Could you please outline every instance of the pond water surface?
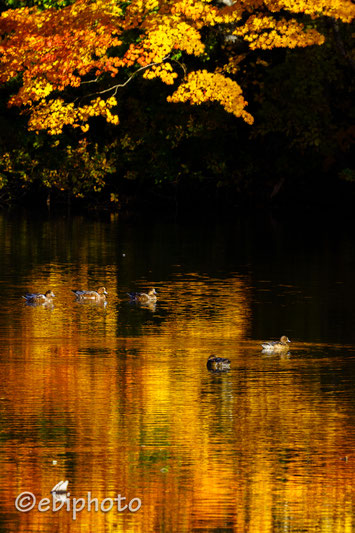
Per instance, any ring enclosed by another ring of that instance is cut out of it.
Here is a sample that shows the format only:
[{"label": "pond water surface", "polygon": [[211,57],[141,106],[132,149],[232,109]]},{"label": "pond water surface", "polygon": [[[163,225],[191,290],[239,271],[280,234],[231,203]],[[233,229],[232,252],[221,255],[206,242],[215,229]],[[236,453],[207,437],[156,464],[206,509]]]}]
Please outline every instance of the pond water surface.
[{"label": "pond water surface", "polygon": [[[121,532],[320,533],[349,533],[355,530],[354,508],[355,326],[355,239],[349,222],[269,216],[218,223],[205,220],[198,222],[121,221],[117,215],[100,220],[81,217],[38,216],[1,213],[0,218],[0,376],[0,531],[8,533]],[[77,303],[71,289],[94,289],[104,284],[108,292],[107,305]],[[291,339],[289,354],[263,355],[260,342],[279,338],[282,333]],[[130,303],[127,292],[155,287],[159,296],[157,304],[144,307]],[[43,292],[51,288],[56,295],[53,306],[30,306],[20,297],[27,292]],[[205,365],[210,353],[231,359],[231,371],[210,373]],[[69,480],[68,492],[59,502],[49,492],[60,480]],[[27,491],[36,497],[33,510],[16,509],[29,503],[16,498]]]}]

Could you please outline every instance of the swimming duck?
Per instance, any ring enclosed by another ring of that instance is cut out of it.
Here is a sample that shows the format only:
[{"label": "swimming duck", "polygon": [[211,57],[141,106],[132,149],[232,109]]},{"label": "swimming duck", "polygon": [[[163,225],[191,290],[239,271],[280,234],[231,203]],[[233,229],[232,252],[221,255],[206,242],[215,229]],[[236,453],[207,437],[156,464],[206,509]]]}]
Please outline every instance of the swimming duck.
[{"label": "swimming duck", "polygon": [[27,293],[22,297],[25,299],[27,303],[32,304],[50,304],[52,303],[52,299],[56,296],[54,294],[51,290],[47,290],[45,294],[35,293]]},{"label": "swimming duck", "polygon": [[67,493],[67,490],[69,481],[67,480],[65,481],[61,481],[55,485],[51,491],[51,493],[61,494],[62,493]]},{"label": "swimming duck", "polygon": [[273,341],[267,342],[262,344],[263,350],[263,352],[268,353],[280,353],[288,351],[289,348],[287,344],[291,342],[288,338],[288,337],[283,335],[282,337],[281,335],[280,341]]},{"label": "swimming duck", "polygon": [[68,489],[67,491],[69,481],[67,480],[65,481],[61,481],[55,485],[51,491],[52,497],[54,502],[61,502],[65,503],[69,500],[69,496]]},{"label": "swimming duck", "polygon": [[84,300],[93,300],[98,302],[107,300],[106,299],[106,295],[108,294],[105,288],[106,287],[100,287],[95,291],[90,291],[72,290],[72,291],[76,296],[77,300],[83,301]]},{"label": "swimming duck", "polygon": [[139,303],[146,304],[156,302],[157,298],[157,294],[154,288],[153,288],[148,291],[148,293],[140,293],[136,292],[128,293],[132,301]]},{"label": "swimming duck", "polygon": [[218,371],[229,370],[230,368],[230,360],[226,358],[218,357],[214,355],[210,355],[207,361],[207,368],[210,370]]}]

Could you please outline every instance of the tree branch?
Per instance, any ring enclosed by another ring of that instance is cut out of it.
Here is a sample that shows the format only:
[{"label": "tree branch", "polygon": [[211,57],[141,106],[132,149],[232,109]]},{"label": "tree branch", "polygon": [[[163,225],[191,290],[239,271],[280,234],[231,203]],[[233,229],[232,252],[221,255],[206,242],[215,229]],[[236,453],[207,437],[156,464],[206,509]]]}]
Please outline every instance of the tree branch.
[{"label": "tree branch", "polygon": [[153,62],[147,65],[143,66],[138,69],[123,83],[114,85],[107,89],[86,95],[85,98],[89,97],[106,93],[114,90],[113,96],[117,95],[117,90],[120,88],[124,87],[140,72],[153,66],[156,66],[162,63],[169,58],[169,54],[160,62]]}]

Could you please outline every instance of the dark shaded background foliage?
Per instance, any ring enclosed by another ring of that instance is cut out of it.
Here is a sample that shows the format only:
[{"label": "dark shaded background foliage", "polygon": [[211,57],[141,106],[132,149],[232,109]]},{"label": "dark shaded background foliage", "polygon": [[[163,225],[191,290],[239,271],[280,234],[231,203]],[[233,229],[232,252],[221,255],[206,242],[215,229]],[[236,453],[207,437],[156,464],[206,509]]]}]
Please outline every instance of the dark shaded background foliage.
[{"label": "dark shaded background foliage", "polygon": [[[239,205],[291,204],[352,205],[354,199],[355,177],[351,155],[355,135],[353,97],[354,73],[350,48],[352,28],[348,25],[339,25],[323,20],[321,29],[326,36],[326,43],[319,47],[252,52],[248,50],[236,78],[242,87],[256,123],[250,126],[228,114],[218,104],[205,104],[194,107],[182,104],[168,104],[165,99],[173,90],[156,80],[148,81],[138,77],[120,92],[119,126],[113,127],[98,118],[92,121],[83,153],[83,134],[69,129],[56,138],[26,131],[26,118],[14,109],[8,109],[6,103],[14,88],[10,85],[0,89],[0,149],[2,154],[10,154],[11,165],[2,163],[0,170],[3,185],[0,191],[0,202],[67,202],[78,197],[82,203],[113,208],[149,208],[153,205],[168,209],[210,207],[223,210]],[[206,35],[209,53],[205,60],[205,67],[225,63],[225,42],[218,27]],[[53,2],[44,0],[31,1],[2,0],[1,9],[34,5],[44,8],[66,6],[70,0]]]}]

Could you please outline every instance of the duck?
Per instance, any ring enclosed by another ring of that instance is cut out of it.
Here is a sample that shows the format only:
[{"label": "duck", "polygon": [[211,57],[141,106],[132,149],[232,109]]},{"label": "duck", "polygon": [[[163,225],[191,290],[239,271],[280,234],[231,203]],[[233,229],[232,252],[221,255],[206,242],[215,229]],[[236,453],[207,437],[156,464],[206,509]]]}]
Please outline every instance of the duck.
[{"label": "duck", "polygon": [[230,360],[226,358],[219,357],[214,355],[210,355],[207,361],[207,366],[208,370],[219,371],[229,370],[230,368]]},{"label": "duck", "polygon": [[64,503],[68,501],[70,501],[69,500],[68,485],[69,481],[67,480],[65,481],[61,481],[55,485],[51,491],[50,491],[52,495],[53,500],[55,503],[60,502]]},{"label": "duck", "polygon": [[54,297],[55,299],[55,295],[50,289],[43,294],[39,293],[27,293],[23,296],[22,296],[26,301],[26,303],[31,304],[51,304],[53,299]]},{"label": "duck", "polygon": [[272,341],[266,342],[261,345],[263,348],[263,352],[266,353],[278,353],[287,352],[289,348],[288,344],[291,342],[288,338],[288,337],[284,335],[280,337],[280,341]]},{"label": "duck", "polygon": [[81,301],[86,300],[93,300],[97,302],[104,301],[106,300],[107,293],[106,288],[102,286],[97,289],[97,291],[92,291],[72,290],[72,291],[76,296],[77,300]]},{"label": "duck", "polygon": [[152,303],[157,301],[157,294],[154,288],[153,288],[148,291],[148,293],[142,293],[134,292],[128,293],[132,301],[139,303],[146,304]]},{"label": "duck", "polygon": [[69,481],[67,480],[65,481],[61,481],[55,485],[51,491],[51,493],[61,494],[66,493],[67,493],[67,490]]}]

